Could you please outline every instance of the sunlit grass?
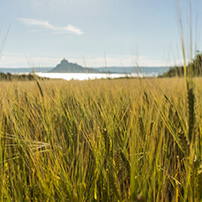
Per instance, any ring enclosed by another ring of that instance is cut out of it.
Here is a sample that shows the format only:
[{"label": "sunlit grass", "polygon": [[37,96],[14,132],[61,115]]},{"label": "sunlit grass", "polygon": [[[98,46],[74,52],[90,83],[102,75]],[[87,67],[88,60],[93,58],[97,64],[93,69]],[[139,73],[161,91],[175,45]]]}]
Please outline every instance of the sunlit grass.
[{"label": "sunlit grass", "polygon": [[[184,84],[184,80],[180,78],[170,79],[135,79],[80,81],[48,81],[28,82],[0,82],[0,90],[0,173],[0,193],[1,201],[139,201],[187,201],[201,200],[201,166],[200,168],[202,117],[201,111],[202,79],[195,79],[195,87],[194,94],[189,95],[191,100],[194,95],[194,107],[187,106],[187,95]],[[194,122],[189,121],[190,114],[194,114]],[[190,141],[190,123],[192,123],[191,136],[195,137]],[[189,107],[195,112],[190,112]]]}]

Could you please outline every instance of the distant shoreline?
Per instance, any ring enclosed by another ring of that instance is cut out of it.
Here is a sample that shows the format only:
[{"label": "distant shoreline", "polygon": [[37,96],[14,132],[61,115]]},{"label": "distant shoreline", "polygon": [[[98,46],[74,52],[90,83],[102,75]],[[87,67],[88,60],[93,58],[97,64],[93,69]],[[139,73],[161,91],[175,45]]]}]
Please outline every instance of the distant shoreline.
[{"label": "distant shoreline", "polygon": [[[106,67],[108,68],[102,67],[96,67],[92,69],[94,69],[100,71],[99,73],[118,74],[122,74],[141,73],[151,74],[152,73],[157,74],[159,75],[164,73],[170,69],[169,67],[142,67],[139,69],[136,67]],[[50,72],[53,68],[54,67],[45,67],[27,68],[29,67],[10,68],[2,67],[1,69],[0,67],[0,72],[5,73],[17,74],[36,73],[46,73]],[[78,73],[76,72],[69,72],[72,73]],[[86,73],[88,73],[87,71]]]}]

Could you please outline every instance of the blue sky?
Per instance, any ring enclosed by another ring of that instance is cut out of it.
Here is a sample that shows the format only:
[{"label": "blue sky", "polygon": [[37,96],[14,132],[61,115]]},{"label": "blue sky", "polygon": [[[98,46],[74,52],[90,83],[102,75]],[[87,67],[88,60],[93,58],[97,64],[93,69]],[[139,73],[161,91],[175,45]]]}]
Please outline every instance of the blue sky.
[{"label": "blue sky", "polygon": [[[32,66],[47,67],[53,67],[60,62],[61,59],[65,58],[72,62],[85,66],[93,67],[106,66],[133,66],[137,64],[141,66],[161,66],[177,64],[182,61],[180,39],[180,34],[177,14],[176,9],[176,0],[0,0],[0,44],[4,46],[4,39],[9,26],[9,29],[4,49],[0,46],[0,51],[3,52],[0,62],[0,67],[28,67]],[[200,0],[192,0],[192,8],[194,39],[197,43],[197,47],[192,47],[200,50],[200,29],[199,17],[201,6]],[[188,0],[179,0],[181,3],[182,15],[185,28],[184,32],[185,36],[185,41],[188,50],[189,33],[186,32],[188,23],[187,16],[188,8],[187,4]],[[194,27],[197,23],[198,28]]]}]

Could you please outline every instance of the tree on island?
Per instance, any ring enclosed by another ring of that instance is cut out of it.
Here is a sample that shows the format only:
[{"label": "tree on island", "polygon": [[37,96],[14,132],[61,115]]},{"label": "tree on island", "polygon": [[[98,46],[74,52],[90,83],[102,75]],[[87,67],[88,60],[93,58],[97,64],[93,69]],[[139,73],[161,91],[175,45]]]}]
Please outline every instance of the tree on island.
[{"label": "tree on island", "polygon": [[[196,51],[196,55],[194,59],[190,62],[189,63],[187,66],[187,71],[188,75],[193,76],[202,76],[202,53],[198,51]],[[174,67],[170,69],[161,76],[159,77],[176,77],[174,76],[180,77],[184,76],[184,66],[174,66]]]}]

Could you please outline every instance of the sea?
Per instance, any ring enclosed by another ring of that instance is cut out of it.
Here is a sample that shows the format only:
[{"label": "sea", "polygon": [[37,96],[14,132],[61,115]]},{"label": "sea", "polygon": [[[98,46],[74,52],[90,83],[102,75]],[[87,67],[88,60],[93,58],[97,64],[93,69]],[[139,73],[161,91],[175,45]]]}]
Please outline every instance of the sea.
[{"label": "sea", "polygon": [[163,74],[164,73],[169,70],[169,67],[143,67],[139,68],[129,67],[111,67],[107,68],[101,67],[96,69],[103,73],[50,73],[50,72],[53,68],[49,67],[45,67],[43,68],[0,68],[0,72],[6,73],[17,74],[25,74],[34,73],[41,77],[52,78],[56,79],[73,80],[84,80],[105,79],[110,79],[128,77],[140,77],[138,78],[147,77],[156,77]]}]

